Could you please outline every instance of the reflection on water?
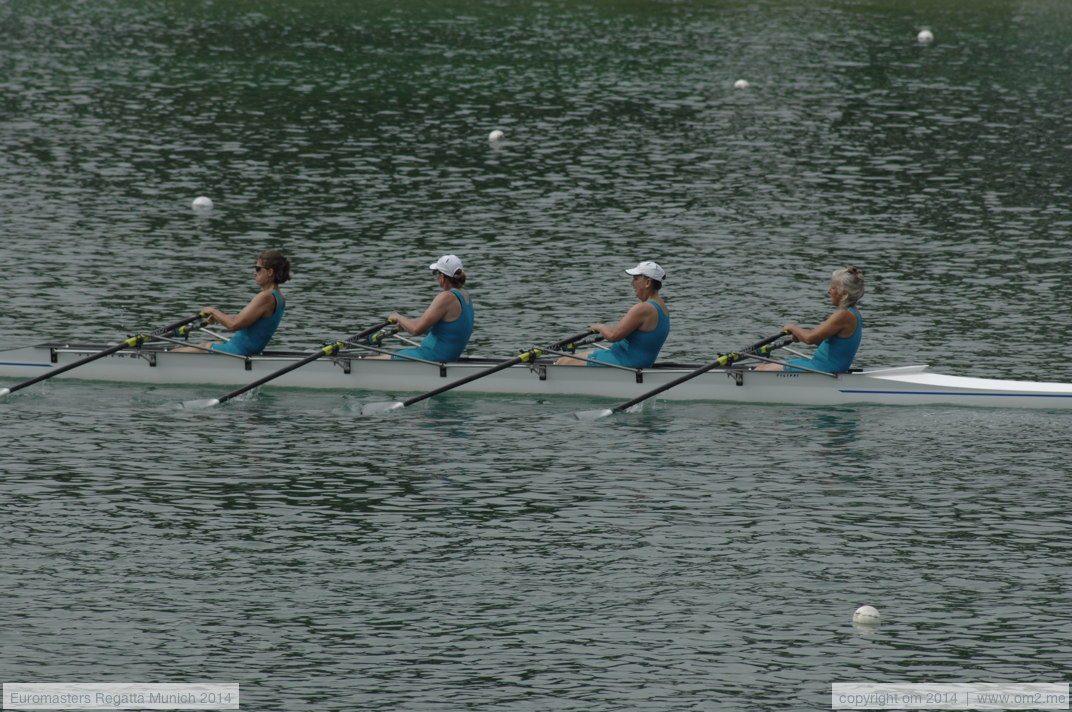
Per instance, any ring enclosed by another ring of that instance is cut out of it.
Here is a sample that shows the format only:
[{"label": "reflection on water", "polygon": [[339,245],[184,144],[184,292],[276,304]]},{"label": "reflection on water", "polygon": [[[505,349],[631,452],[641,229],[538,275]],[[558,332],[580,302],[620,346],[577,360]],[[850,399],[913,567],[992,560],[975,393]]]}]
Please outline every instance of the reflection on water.
[{"label": "reflection on water", "polygon": [[830,408],[808,412],[814,416],[813,421],[819,446],[829,451],[830,455],[841,454],[847,454],[856,445],[859,434],[858,422],[860,417],[867,417],[860,414],[859,410]]}]

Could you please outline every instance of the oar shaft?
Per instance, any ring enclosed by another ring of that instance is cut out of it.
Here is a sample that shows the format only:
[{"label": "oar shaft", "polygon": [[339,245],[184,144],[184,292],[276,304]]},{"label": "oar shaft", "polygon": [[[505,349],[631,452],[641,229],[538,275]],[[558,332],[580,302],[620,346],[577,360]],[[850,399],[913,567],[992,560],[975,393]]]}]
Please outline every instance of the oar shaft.
[{"label": "oar shaft", "polygon": [[344,341],[337,341],[327,345],[301,359],[237,389],[214,400],[213,405],[220,404],[288,373],[324,356],[333,356],[346,346],[346,342],[352,342],[357,341],[389,325],[392,321],[387,321],[358,333]]},{"label": "oar shaft", "polygon": [[[484,377],[539,356],[543,349],[533,348],[513,358],[486,369],[449,383],[441,387],[414,397],[402,402],[403,407],[407,407],[413,404]],[[595,333],[589,329],[578,334],[556,342],[545,349],[557,349]]]},{"label": "oar shaft", "polygon": [[499,371],[517,364],[522,361],[522,357],[518,356],[507,361],[500,363],[493,367],[452,382],[433,390],[408,399],[402,402],[404,408],[421,401]]},{"label": "oar shaft", "polygon": [[611,410],[616,411],[622,411],[674,387],[699,376],[715,368],[727,366],[742,358],[750,352],[754,352],[782,337],[786,332],[780,333],[762,340],[738,352],[723,355],[714,361],[635,398],[619,405]]},{"label": "oar shaft", "polygon": [[335,342],[324,347],[320,350],[305,357],[298,361],[252,382],[216,399],[216,404],[225,402],[246,392],[275,379],[326,355],[333,355],[345,346],[342,342]]},{"label": "oar shaft", "polygon": [[699,376],[717,367],[726,365],[727,355],[701,368],[688,373],[661,386],[613,408],[614,411],[622,411],[687,381]]},{"label": "oar shaft", "polygon": [[140,335],[86,357],[80,360],[52,370],[6,389],[7,393],[14,392],[59,375],[84,364],[114,353],[125,348],[139,346],[143,337]]},{"label": "oar shaft", "polygon": [[195,316],[180,320],[145,334],[140,334],[130,337],[123,341],[72,363],[53,369],[36,377],[5,389],[1,395],[16,391],[53,377],[126,348],[135,348],[139,347],[153,336],[162,335],[204,317],[203,312]]}]

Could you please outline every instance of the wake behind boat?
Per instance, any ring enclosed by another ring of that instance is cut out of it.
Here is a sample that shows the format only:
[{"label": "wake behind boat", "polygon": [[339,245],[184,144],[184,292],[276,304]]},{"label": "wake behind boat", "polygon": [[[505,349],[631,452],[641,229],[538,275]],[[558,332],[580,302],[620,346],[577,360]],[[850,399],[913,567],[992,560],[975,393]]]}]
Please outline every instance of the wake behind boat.
[{"label": "wake behind boat", "polygon": [[[833,375],[803,372],[762,372],[739,366],[713,369],[658,396],[666,400],[837,406],[863,404],[884,405],[949,405],[1057,409],[1072,409],[1072,384],[1005,380],[944,375],[931,372],[926,365],[866,369]],[[119,349],[56,378],[128,383],[242,386],[306,358],[308,353],[278,351],[250,357],[225,354],[177,353],[154,343],[136,348]],[[359,351],[340,351],[279,376],[269,387],[373,391],[394,394],[429,391],[485,370],[499,362],[493,359],[469,358],[443,364],[365,358]],[[648,369],[586,368],[553,365],[550,361],[541,360],[513,365],[458,387],[458,391],[542,396],[564,395],[622,399],[637,397],[697,369],[699,364],[658,364]],[[48,343],[0,352],[0,377],[9,386],[76,362],[104,349],[104,345]]]}]

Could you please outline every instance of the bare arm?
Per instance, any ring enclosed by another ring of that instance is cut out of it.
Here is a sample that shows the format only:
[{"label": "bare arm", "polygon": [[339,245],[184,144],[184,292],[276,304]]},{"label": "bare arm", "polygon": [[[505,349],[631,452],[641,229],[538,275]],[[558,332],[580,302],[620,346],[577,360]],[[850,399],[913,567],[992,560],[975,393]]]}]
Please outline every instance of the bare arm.
[{"label": "bare arm", "polygon": [[250,326],[259,319],[271,315],[275,308],[275,297],[270,291],[263,291],[255,296],[237,315],[229,315],[214,307],[204,307],[203,311],[209,314],[213,321],[232,331],[236,331]]},{"label": "bare arm", "polygon": [[401,329],[413,335],[421,335],[425,333],[441,320],[451,315],[453,307],[457,306],[457,311],[460,315],[460,305],[456,296],[448,291],[444,291],[435,297],[422,315],[416,319],[410,319],[397,312],[392,313],[389,318],[394,319]]},{"label": "bare arm", "polygon": [[593,324],[591,328],[596,329],[604,339],[610,342],[617,342],[627,337],[647,323],[654,316],[657,320],[657,315],[653,306],[645,301],[632,306],[624,317],[612,327],[602,323]]},{"label": "bare arm", "polygon": [[852,335],[856,328],[856,316],[850,311],[846,309],[838,309],[819,325],[813,329],[807,329],[794,324],[786,324],[784,328],[792,333],[795,340],[810,344],[817,344],[830,337],[835,335],[845,338]]}]

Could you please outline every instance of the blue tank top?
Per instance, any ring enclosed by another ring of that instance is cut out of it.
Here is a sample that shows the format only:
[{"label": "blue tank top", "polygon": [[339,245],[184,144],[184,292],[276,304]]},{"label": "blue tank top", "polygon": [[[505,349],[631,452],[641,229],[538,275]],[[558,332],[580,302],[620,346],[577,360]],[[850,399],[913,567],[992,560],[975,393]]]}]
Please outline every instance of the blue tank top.
[{"label": "blue tank top", "polygon": [[848,337],[831,336],[821,342],[811,359],[804,358],[788,360],[788,365],[800,365],[831,373],[847,372],[851,366],[860,345],[862,337],[862,318],[855,308],[848,308],[856,317],[857,322],[855,331]]},{"label": "blue tank top", "polygon": [[419,347],[402,350],[396,353],[431,361],[443,362],[457,360],[465,349],[473,331],[474,321],[474,312],[471,300],[467,301],[458,289],[449,290],[461,303],[461,313],[458,318],[451,322],[441,320],[432,326]]},{"label": "blue tank top", "polygon": [[[669,333],[670,327],[670,319],[655,300],[648,300],[657,310],[659,317],[656,327],[647,333],[638,329],[623,339],[614,343],[610,349],[592,354],[589,358],[604,363],[611,363],[632,368],[648,368],[653,365]],[[587,366],[597,366],[601,364],[587,362]]]},{"label": "blue tank top", "polygon": [[276,304],[275,310],[271,316],[262,317],[246,328],[236,331],[230,340],[225,343],[211,345],[213,350],[242,355],[254,355],[262,352],[276,331],[285,311],[285,304],[278,290],[271,290]]}]

